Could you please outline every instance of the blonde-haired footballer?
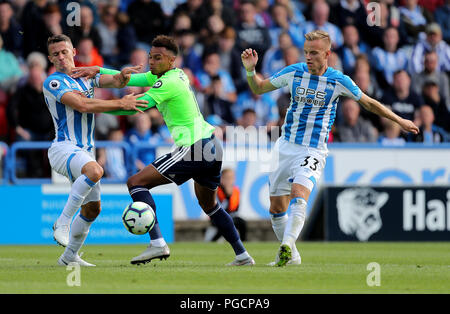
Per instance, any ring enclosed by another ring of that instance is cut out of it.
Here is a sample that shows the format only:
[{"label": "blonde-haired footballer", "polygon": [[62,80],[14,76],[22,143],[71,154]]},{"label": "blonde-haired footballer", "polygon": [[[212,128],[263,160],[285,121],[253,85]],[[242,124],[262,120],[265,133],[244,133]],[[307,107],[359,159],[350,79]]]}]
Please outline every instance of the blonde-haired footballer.
[{"label": "blonde-haired footballer", "polygon": [[270,77],[265,79],[256,74],[255,69],[258,59],[257,52],[250,48],[243,51],[241,55],[243,65],[247,72],[247,80],[252,91],[256,94],[263,94],[288,85],[291,95],[290,105],[287,111],[282,129],[282,134],[274,146],[273,153],[277,155],[278,164],[269,176],[270,206],[271,219],[274,232],[281,243],[275,261],[272,265],[283,266],[287,264],[301,264],[301,258],[295,244],[304,224],[308,198],[314,186],[321,176],[328,152],[327,145],[328,136],[335,118],[338,101],[341,96],[352,98],[368,110],[380,116],[385,117],[399,124],[404,131],[416,134],[420,131],[417,126],[411,121],[401,118],[376,100],[364,94],[356,84],[346,75],[328,66],[328,59],[331,53],[331,41],[328,32],[318,30],[305,34],[304,54],[307,63],[299,63],[288,66]]}]

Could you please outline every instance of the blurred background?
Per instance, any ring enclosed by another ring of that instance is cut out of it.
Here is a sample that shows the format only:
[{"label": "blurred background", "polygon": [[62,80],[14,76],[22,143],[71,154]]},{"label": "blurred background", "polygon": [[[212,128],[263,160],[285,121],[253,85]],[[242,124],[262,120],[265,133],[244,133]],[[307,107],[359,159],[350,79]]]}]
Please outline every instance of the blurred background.
[{"label": "blurred background", "polygon": [[[4,219],[0,224],[0,243],[51,243],[51,226],[63,207],[70,188],[69,183],[51,171],[47,156],[47,150],[54,135],[53,124],[43,97],[42,83],[55,70],[47,60],[46,41],[49,36],[64,33],[71,38],[77,51],[76,66],[99,66],[117,69],[130,65],[144,64],[144,72],[148,71],[148,54],[152,39],[159,34],[174,35],[181,51],[175,64],[188,75],[205,119],[216,127],[216,134],[223,142],[226,152],[223,181],[218,194],[219,200],[233,217],[242,238],[247,241],[276,240],[270,225],[268,209],[268,168],[271,146],[278,138],[290,100],[289,90],[282,89],[260,96],[252,94],[247,85],[245,70],[241,65],[240,52],[249,46],[257,50],[259,57],[257,72],[267,78],[288,65],[303,61],[304,34],[314,29],[325,29],[332,36],[332,54],[328,64],[350,76],[364,93],[379,100],[399,115],[414,121],[422,129],[418,136],[402,133],[396,124],[368,112],[351,99],[341,98],[334,126],[329,136],[330,152],[325,170],[311,196],[308,211],[309,217],[301,236],[305,240],[450,240],[450,83],[450,0],[385,0],[375,1],[345,0],[324,1],[254,0],[150,0],[98,1],[0,0],[0,209],[19,211],[25,220],[27,233],[18,232]],[[98,162],[105,168],[102,192],[103,211],[91,231],[90,243],[131,243],[148,240],[127,234],[120,221],[120,213],[131,200],[124,185],[128,177],[171,149],[173,142],[160,114],[154,107],[143,114],[131,116],[96,115],[96,141]],[[170,241],[220,241],[220,236],[199,207],[194,195],[192,181],[178,187],[171,185],[155,189],[159,220]],[[119,98],[131,92],[145,92],[148,88],[125,88],[120,90],[96,89],[95,97],[105,99]]]}]

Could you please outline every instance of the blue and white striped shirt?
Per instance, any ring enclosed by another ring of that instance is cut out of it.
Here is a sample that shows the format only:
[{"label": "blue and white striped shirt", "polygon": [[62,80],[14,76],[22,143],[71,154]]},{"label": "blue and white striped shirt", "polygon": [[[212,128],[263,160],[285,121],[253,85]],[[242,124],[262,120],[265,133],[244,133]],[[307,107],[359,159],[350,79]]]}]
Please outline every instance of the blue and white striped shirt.
[{"label": "blue and white striped shirt", "polygon": [[79,147],[90,152],[94,146],[94,134],[95,122],[93,113],[82,113],[72,108],[61,103],[61,98],[66,92],[78,91],[82,92],[87,98],[94,98],[94,87],[98,87],[98,81],[101,75],[97,75],[94,79],[79,78],[75,79],[64,73],[55,72],[46,79],[43,85],[43,91],[45,100],[53,120],[55,128],[55,137],[54,142],[70,142]]},{"label": "blue and white striped shirt", "polygon": [[410,74],[421,73],[424,69],[424,56],[426,52],[434,50],[438,54],[439,71],[444,71],[442,72],[450,71],[450,46],[446,42],[442,40],[433,48],[426,40],[422,40],[415,45],[413,49],[409,64],[409,70]]},{"label": "blue and white striped shirt", "polygon": [[371,60],[374,68],[379,71],[383,73],[386,80],[389,84],[393,84],[393,77],[395,72],[399,70],[407,70],[408,66],[408,55],[403,49],[399,49],[395,52],[389,52],[379,47],[375,47],[372,52],[373,59]]},{"label": "blue and white striped shirt", "polygon": [[302,145],[326,150],[328,137],[331,128],[336,116],[336,110],[338,101],[340,96],[346,96],[358,101],[361,97],[362,93],[358,86],[347,76],[329,66],[322,76],[313,75],[308,72],[306,63],[298,63],[290,66],[273,75],[270,79],[271,84],[278,88],[288,85],[291,95],[291,99],[282,128],[282,136],[285,140]]}]

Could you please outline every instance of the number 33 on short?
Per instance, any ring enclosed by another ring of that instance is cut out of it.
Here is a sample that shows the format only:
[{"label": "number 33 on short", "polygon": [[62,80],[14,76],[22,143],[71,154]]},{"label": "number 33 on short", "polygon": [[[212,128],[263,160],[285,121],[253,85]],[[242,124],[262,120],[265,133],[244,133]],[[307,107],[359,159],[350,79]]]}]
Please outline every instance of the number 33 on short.
[{"label": "number 33 on short", "polygon": [[304,167],[309,167],[311,170],[316,171],[318,168],[319,160],[313,157],[309,156],[307,156],[304,160],[302,164],[299,166]]}]

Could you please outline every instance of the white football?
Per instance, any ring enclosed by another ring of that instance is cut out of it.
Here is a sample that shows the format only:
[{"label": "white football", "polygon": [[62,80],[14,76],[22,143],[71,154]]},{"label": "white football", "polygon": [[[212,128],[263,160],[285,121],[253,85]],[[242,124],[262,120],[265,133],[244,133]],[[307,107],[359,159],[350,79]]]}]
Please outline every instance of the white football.
[{"label": "white football", "polygon": [[143,202],[137,201],[130,204],[126,207],[123,213],[122,218],[123,223],[126,228],[129,232],[137,235],[141,235],[145,234],[150,231],[153,227],[155,223],[155,215],[154,211],[151,206]]}]

